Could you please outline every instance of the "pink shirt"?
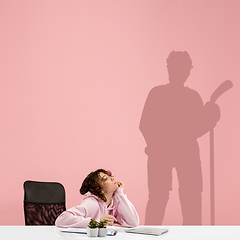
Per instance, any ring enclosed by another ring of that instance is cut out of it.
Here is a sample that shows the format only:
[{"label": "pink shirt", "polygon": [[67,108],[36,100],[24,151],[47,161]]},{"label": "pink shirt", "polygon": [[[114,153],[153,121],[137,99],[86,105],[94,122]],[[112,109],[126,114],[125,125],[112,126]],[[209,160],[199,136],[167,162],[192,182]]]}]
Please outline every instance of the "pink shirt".
[{"label": "pink shirt", "polygon": [[118,188],[112,198],[112,200],[108,207],[105,202],[98,197],[94,195],[89,192],[84,195],[84,198],[80,205],[71,208],[59,215],[54,224],[59,227],[67,227],[86,228],[91,219],[94,219],[100,222],[100,218],[105,214],[113,215],[114,212],[119,201],[120,201],[115,217],[120,225],[124,227],[136,227],[139,223],[139,218],[137,213],[132,203],[128,200],[126,195],[123,192],[123,188]]}]

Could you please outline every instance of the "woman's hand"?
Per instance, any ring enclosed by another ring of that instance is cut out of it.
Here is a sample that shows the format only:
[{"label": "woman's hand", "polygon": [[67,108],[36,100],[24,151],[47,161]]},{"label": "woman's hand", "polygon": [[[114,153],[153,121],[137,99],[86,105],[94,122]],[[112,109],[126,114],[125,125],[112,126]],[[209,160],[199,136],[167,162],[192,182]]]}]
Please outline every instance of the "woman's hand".
[{"label": "woman's hand", "polygon": [[108,220],[107,225],[113,225],[114,221],[118,222],[117,221],[117,220],[114,216],[106,214],[104,215],[100,218],[100,221],[107,220],[107,222]]},{"label": "woman's hand", "polygon": [[124,188],[125,184],[119,181],[117,183],[118,187]]}]

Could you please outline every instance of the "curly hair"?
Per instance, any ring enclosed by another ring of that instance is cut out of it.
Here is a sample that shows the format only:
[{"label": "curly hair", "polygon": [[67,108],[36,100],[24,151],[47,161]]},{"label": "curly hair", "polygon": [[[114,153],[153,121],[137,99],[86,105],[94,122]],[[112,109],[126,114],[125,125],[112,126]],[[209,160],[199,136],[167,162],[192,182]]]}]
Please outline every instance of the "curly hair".
[{"label": "curly hair", "polygon": [[83,195],[88,192],[89,192],[95,195],[101,199],[105,202],[107,201],[107,200],[103,192],[102,193],[102,188],[101,184],[100,184],[103,179],[101,178],[100,173],[102,172],[108,175],[108,176],[112,176],[112,175],[111,171],[106,170],[102,169],[99,169],[95,171],[90,173],[84,180],[80,189],[80,193]]}]

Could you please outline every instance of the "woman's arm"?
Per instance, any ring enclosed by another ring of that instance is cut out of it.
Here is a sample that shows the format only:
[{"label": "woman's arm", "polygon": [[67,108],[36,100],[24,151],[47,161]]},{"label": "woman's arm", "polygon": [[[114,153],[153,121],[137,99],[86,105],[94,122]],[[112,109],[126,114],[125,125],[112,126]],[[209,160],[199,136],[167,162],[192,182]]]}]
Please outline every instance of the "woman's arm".
[{"label": "woman's arm", "polygon": [[119,224],[124,227],[135,227],[139,225],[139,218],[137,212],[134,207],[132,203],[128,200],[126,195],[123,192],[123,187],[121,187],[122,182],[119,187],[116,191],[114,195],[114,203],[116,207],[118,203],[120,200],[120,203],[117,210],[116,216],[115,216]]},{"label": "woman's arm", "polygon": [[97,212],[99,207],[97,202],[93,200],[89,200],[82,203],[78,206],[74,207],[71,208],[59,215],[54,224],[58,227],[70,227],[75,228],[73,227],[80,228],[86,228],[91,218],[95,218]]}]

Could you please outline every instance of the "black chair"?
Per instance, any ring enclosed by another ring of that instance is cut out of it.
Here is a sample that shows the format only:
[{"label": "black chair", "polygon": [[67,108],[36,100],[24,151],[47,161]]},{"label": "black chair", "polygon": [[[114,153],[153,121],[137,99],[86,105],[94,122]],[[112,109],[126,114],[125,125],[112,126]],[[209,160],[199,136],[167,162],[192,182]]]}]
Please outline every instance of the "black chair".
[{"label": "black chair", "polygon": [[56,219],[62,212],[66,210],[65,199],[65,190],[62,184],[55,182],[45,182],[29,181],[29,180],[24,182],[24,205],[25,225],[54,225]]}]

